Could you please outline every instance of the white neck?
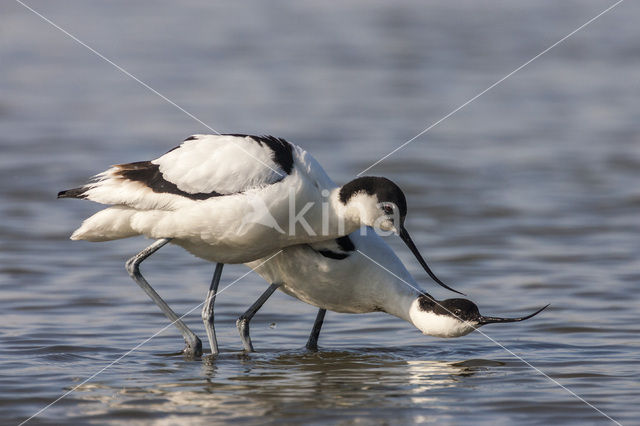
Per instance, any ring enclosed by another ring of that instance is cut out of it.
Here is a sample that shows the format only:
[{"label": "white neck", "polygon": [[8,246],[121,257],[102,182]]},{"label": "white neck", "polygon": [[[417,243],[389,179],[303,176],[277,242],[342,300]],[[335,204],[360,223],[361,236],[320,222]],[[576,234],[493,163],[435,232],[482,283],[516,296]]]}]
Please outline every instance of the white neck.
[{"label": "white neck", "polygon": [[347,235],[359,229],[362,225],[360,212],[358,209],[354,209],[350,202],[348,206],[342,203],[339,196],[340,188],[334,188],[329,195],[329,222],[328,220],[329,231],[332,235],[339,236]]},{"label": "white neck", "polygon": [[374,310],[381,310],[411,323],[410,309],[413,302],[421,293],[417,283],[394,252],[372,228],[364,227],[360,230],[349,235],[357,250],[351,263],[356,269],[347,271],[356,275],[356,279],[352,281],[350,290],[363,306],[362,312],[370,312]]},{"label": "white neck", "polygon": [[[380,306],[383,311],[409,322],[413,324],[411,315],[412,306],[420,294],[420,291],[410,274],[407,271],[406,276],[395,276],[390,274],[385,277],[385,282],[377,292],[379,294]],[[373,267],[378,268],[380,267],[374,264]],[[370,283],[374,286],[378,283]],[[394,273],[400,272],[396,269]]]}]

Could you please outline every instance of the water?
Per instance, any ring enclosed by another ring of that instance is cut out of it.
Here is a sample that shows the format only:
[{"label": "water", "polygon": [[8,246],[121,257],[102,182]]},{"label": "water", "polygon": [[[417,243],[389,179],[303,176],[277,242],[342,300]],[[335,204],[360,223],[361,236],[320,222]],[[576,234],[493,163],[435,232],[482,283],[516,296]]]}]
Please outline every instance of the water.
[{"label": "water", "polygon": [[[478,332],[454,341],[425,337],[406,323],[383,314],[353,316],[328,313],[317,354],[303,350],[316,310],[277,292],[251,323],[256,354],[243,355],[234,322],[267,285],[253,273],[218,296],[216,322],[222,353],[216,360],[184,360],[180,335],[170,328],[146,342],[168,322],[127,276],[122,263],[148,243],[141,239],[95,244],[67,240],[82,219],[99,208],[91,203],[54,199],[58,190],[75,186],[110,164],[154,158],[191,133],[210,131],[14,2],[3,2],[0,15],[0,285],[0,420],[16,425],[102,369],[100,373],[32,420],[29,424],[211,424],[235,420],[247,424],[293,423],[608,424],[612,421]],[[550,302],[553,306],[530,322],[482,328],[486,334],[620,423],[637,425],[640,412],[638,297],[640,245],[640,133],[638,129],[640,5],[627,1],[368,172],[394,179],[407,191],[411,212],[407,227],[438,275],[478,303],[483,314],[518,315]],[[513,3],[498,2],[344,2],[340,4],[233,2],[31,2],[34,8],[221,132],[276,134],[306,147],[341,184],[610,5],[602,1]],[[145,263],[143,272],[175,309],[183,314],[202,302],[214,267],[170,246]],[[450,296],[427,280],[418,264],[396,238],[387,239],[426,289],[441,298]],[[225,267],[222,286],[247,272],[244,266]],[[201,337],[205,336],[197,308],[186,320]],[[143,341],[141,346],[108,368],[104,368]]]}]

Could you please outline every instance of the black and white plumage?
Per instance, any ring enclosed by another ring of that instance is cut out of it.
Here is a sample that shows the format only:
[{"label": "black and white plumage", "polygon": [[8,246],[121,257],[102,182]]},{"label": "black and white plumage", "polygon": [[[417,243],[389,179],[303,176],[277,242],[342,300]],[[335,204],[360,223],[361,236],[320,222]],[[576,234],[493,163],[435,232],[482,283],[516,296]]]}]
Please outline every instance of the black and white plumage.
[{"label": "black and white plumage", "polygon": [[[330,186],[330,180],[313,159],[307,160],[305,152],[283,140],[271,137],[256,137],[232,135],[195,135],[188,138],[180,145],[155,160],[116,165],[94,177],[87,185],[59,193],[60,198],[81,198],[112,206],[87,219],[71,238],[93,241],[105,241],[142,234],[152,238],[173,238],[173,242],[208,260],[237,263],[244,259],[266,254],[278,248],[281,244],[256,250],[270,230],[258,225],[249,231],[239,229],[240,219],[257,203],[277,210],[279,206],[273,200],[288,201],[287,197],[275,197],[285,186],[299,194],[304,194],[315,182]],[[294,170],[294,156],[297,161],[306,165],[309,172],[303,180],[299,170]],[[320,197],[319,190],[311,192],[317,202]],[[258,157],[264,165],[251,158]],[[287,237],[280,234],[278,240]]]},{"label": "black and white plumage", "polygon": [[275,136],[225,135],[192,135],[180,145],[156,159],[116,165],[97,175],[86,185],[58,193],[58,197],[85,199],[110,206],[88,218],[70,237],[74,240],[105,241],[141,235],[158,240],[127,262],[127,269],[134,280],[156,303],[167,316],[182,332],[187,344],[186,353],[193,355],[201,354],[201,342],[151,287],[139,271],[139,264],[169,242],[179,245],[198,257],[218,263],[202,317],[212,345],[212,352],[217,353],[213,323],[213,306],[223,263],[245,263],[272,255],[282,248],[298,244],[327,242],[319,255],[342,260],[352,248],[343,237],[364,225],[398,233],[429,275],[442,286],[454,291],[443,283],[432,273],[404,227],[407,208],[405,196],[396,184],[382,177],[359,177],[340,188],[333,182],[314,158],[301,148]]},{"label": "black and white plumage", "polygon": [[[433,279],[445,286],[430,270],[403,225],[408,210],[405,196],[399,187],[388,179],[377,177],[360,177],[338,188],[314,158],[300,147],[275,136],[224,135],[192,135],[179,146],[154,160],[116,165],[97,175],[86,185],[59,193],[57,197],[85,199],[111,206],[91,216],[70,237],[74,240],[105,241],[141,235],[157,239],[166,238],[197,256],[210,261],[225,263],[245,263],[270,254],[281,248],[296,244],[332,240],[350,233],[364,225],[398,233]],[[292,220],[292,212],[303,211],[308,204],[301,221]]]},{"label": "black and white plumage", "polygon": [[[529,315],[518,318],[487,317],[480,314],[477,306],[468,299],[457,298],[438,301],[420,288],[390,247],[372,229],[363,235],[358,231],[342,238],[343,242],[331,241],[285,247],[281,253],[268,261],[259,260],[246,264],[270,283],[279,283],[278,289],[304,302],[320,308],[320,326],[326,310],[344,313],[384,312],[405,320],[413,325],[426,335],[448,338],[463,336],[486,324],[522,321],[531,318],[543,310],[546,306]],[[249,336],[240,329],[246,350],[253,349]],[[320,327],[316,324],[311,341],[316,346]]]},{"label": "black and white plumage", "polygon": [[[262,137],[241,135],[193,135],[184,140],[182,144],[172,149],[158,159],[117,165],[95,176],[92,182],[80,188],[59,192],[59,197],[85,198],[104,204],[120,204],[143,210],[158,208],[169,208],[185,198],[192,200],[203,200],[224,195],[232,195],[279,182],[292,172],[293,164],[293,146],[284,140],[269,136]],[[259,157],[263,167],[253,161],[251,157]],[[129,191],[139,191],[147,188],[150,192],[135,194]]]},{"label": "black and white plumage", "polygon": [[[196,255],[212,261],[235,263],[267,254],[287,244],[287,240],[296,241],[296,235],[290,236],[257,223],[242,223],[240,219],[256,208],[258,213],[271,213],[276,219],[286,210],[290,190],[307,201],[321,201],[321,195],[316,186],[333,187],[332,183],[317,163],[305,152],[283,140],[272,137],[258,137],[234,135],[192,135],[180,145],[155,160],[117,165],[96,176],[85,186],[60,193],[59,197],[81,198],[112,206],[87,219],[71,238],[93,241],[104,241],[144,234],[152,238],[171,238],[173,243],[181,245]],[[267,211],[258,211],[265,206]]]}]

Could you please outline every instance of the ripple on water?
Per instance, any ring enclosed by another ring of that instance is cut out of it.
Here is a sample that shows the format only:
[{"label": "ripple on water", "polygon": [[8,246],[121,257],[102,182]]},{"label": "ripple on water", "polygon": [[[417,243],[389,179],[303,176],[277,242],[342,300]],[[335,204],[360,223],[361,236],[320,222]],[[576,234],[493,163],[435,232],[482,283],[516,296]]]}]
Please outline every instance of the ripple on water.
[{"label": "ripple on water", "polygon": [[[196,124],[63,37],[51,36],[51,27],[17,5],[2,17],[0,131],[0,419],[15,425],[76,386],[81,386],[43,413],[36,421],[54,424],[368,423],[391,424],[604,424],[608,419],[479,332],[459,339],[426,338],[408,324],[382,314],[354,316],[327,313],[318,353],[302,350],[317,311],[276,293],[252,321],[252,334],[259,353],[244,355],[234,322],[266,286],[252,273],[218,296],[215,322],[222,354],[189,361],[182,356],[183,340],[157,309],[127,276],[123,262],[147,243],[141,239],[95,244],[68,241],[69,233],[99,207],[86,202],[54,199],[57,191],[77,185],[111,164],[150,159],[199,129]],[[406,225],[436,274],[469,294],[484,314],[519,315],[520,307],[553,306],[529,322],[480,329],[488,336],[623,424],[635,424],[640,416],[638,317],[640,169],[638,142],[637,83],[640,5],[626,1],[575,36],[365,173],[390,177],[405,190],[410,207]],[[347,0],[339,3],[301,2],[281,8],[265,2],[164,3],[160,7],[132,1],[122,8],[108,2],[42,2],[43,13],[84,40],[108,41],[108,55],[220,131],[276,134],[305,146],[341,184],[447,113],[553,39],[606,7],[596,1],[574,2],[569,15],[558,2],[522,2],[513,7],[501,2],[415,2],[364,4]],[[213,267],[175,248],[165,248],[142,266],[147,278],[180,316],[204,300]],[[452,296],[435,288],[400,241],[387,238],[421,286],[441,298]],[[198,309],[183,319],[201,337],[205,336]],[[222,280],[229,283],[248,271],[241,266],[227,265]]]}]

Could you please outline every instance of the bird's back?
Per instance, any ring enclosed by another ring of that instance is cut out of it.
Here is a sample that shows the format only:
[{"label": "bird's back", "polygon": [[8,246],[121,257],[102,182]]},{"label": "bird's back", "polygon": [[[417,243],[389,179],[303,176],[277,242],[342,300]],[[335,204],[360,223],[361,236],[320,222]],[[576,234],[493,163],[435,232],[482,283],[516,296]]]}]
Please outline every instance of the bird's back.
[{"label": "bird's back", "polygon": [[292,172],[294,162],[292,145],[282,139],[269,136],[262,137],[241,135],[193,135],[186,139],[182,144],[156,159],[116,165],[97,175],[87,185],[58,193],[59,198],[81,198],[108,205],[122,205],[139,210],[174,210],[192,202],[241,193],[257,188],[261,188],[281,181]]},{"label": "bird's back", "polygon": [[317,162],[302,149],[284,140],[269,136],[221,135],[195,135],[188,138],[180,145],[155,160],[129,163],[113,166],[82,187],[60,192],[59,197],[86,199],[111,206],[91,216],[71,235],[74,240],[104,241],[141,235],[151,238],[169,238],[196,256],[212,261],[227,263],[243,263],[266,255],[275,249],[309,240],[305,232],[289,232],[288,223],[292,196],[301,207],[310,202],[315,206],[313,213],[318,216],[323,201],[321,188],[331,189],[336,187]]}]

